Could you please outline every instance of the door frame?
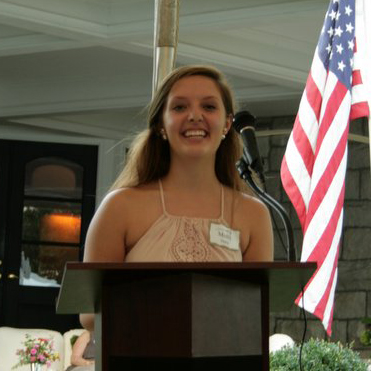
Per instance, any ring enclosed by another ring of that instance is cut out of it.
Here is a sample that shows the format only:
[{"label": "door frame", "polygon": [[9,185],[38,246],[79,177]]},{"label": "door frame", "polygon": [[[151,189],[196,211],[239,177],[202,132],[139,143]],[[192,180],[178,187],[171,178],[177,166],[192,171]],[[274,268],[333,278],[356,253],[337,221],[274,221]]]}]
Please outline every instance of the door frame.
[{"label": "door frame", "polygon": [[[102,138],[78,137],[67,135],[56,135],[32,133],[31,133],[0,134],[0,139],[6,141],[23,142],[21,141],[27,142],[40,143],[54,143],[70,145],[91,145],[97,147],[97,169],[95,178],[96,182],[96,187],[95,208],[99,207],[99,204],[115,178],[116,172],[116,165],[120,160],[119,151],[121,146],[115,146],[116,141]],[[0,245],[0,257],[1,259],[5,256],[4,246]],[[2,267],[0,267],[0,273],[5,274],[5,261]],[[4,160],[5,164],[9,169],[9,161]],[[5,198],[7,198],[6,193],[8,190],[4,189]],[[0,285],[2,286],[3,280],[0,280]],[[1,287],[2,294],[5,288]]]},{"label": "door frame", "polygon": [[54,135],[42,133],[23,132],[14,134],[0,133],[0,139],[22,141],[45,142],[71,144],[77,144],[98,145],[98,151],[97,176],[96,182],[97,186],[96,193],[96,203],[95,207],[97,208],[113,182],[115,179],[122,163],[125,157],[125,152],[122,146],[117,146],[117,141],[109,139],[88,137],[79,137],[71,135],[62,135],[56,134]]}]

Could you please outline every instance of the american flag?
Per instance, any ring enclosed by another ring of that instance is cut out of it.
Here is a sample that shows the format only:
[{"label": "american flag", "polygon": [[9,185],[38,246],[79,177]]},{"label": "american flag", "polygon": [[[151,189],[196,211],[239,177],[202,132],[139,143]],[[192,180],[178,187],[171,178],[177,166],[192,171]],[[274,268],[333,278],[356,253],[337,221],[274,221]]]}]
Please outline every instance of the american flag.
[{"label": "american flag", "polygon": [[289,139],[281,167],[281,177],[284,188],[297,212],[304,233],[301,261],[317,261],[317,269],[304,290],[304,295],[297,298],[296,303],[307,311],[320,318],[328,334],[331,335],[335,290],[338,272],[337,266],[343,218],[344,187],[347,159],[347,141],[350,119],[369,115],[368,105],[357,60],[355,29],[358,25],[355,21],[356,6],[363,0],[332,0],[329,6],[314,57],[293,129]]}]

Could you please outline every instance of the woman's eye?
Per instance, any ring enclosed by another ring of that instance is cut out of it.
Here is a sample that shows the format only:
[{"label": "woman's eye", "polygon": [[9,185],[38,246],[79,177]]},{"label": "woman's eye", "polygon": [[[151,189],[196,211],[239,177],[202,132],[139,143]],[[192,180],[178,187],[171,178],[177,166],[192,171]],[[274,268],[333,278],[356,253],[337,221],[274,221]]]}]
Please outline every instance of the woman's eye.
[{"label": "woman's eye", "polygon": [[216,106],[211,104],[206,104],[208,105],[204,105],[204,109],[205,109],[209,111],[215,110],[216,108]]},{"label": "woman's eye", "polygon": [[174,112],[175,111],[179,111],[177,112],[182,111],[185,109],[185,106],[183,105],[177,105],[173,107]]}]

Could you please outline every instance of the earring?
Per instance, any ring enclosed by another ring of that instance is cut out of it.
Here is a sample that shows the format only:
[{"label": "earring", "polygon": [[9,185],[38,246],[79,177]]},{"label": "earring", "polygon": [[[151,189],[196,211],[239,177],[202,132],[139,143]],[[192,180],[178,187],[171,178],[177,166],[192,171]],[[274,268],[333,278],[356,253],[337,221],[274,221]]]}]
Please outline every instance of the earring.
[{"label": "earring", "polygon": [[228,131],[225,127],[223,130],[223,131],[222,137],[221,137],[223,141],[226,137],[226,133],[227,135]]},{"label": "earring", "polygon": [[160,133],[161,135],[163,140],[166,141],[167,140],[167,136],[165,131],[164,128],[162,128],[160,129]]}]

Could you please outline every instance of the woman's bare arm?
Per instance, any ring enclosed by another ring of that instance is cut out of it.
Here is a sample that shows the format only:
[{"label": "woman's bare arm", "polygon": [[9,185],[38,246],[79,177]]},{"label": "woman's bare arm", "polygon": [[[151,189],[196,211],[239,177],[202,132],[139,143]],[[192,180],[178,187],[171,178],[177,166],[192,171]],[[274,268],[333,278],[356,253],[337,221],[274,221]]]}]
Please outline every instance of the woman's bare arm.
[{"label": "woman's bare arm", "polygon": [[71,365],[78,366],[86,366],[91,365],[95,362],[92,360],[87,360],[83,358],[83,355],[86,348],[90,340],[90,335],[88,331],[84,331],[77,339],[73,346],[72,350],[71,359]]},{"label": "woman's bare arm", "polygon": [[[124,227],[125,223],[125,197],[124,190],[118,190],[107,195],[97,210],[90,224],[86,238],[84,256],[84,262],[123,262],[125,258],[125,231]],[[85,314],[80,314],[80,322],[83,327],[90,331],[94,331],[94,314]]]},{"label": "woman's bare arm", "polygon": [[239,208],[240,228],[243,232],[246,227],[248,236],[246,245],[244,249],[243,260],[246,261],[273,261],[274,255],[273,231],[270,214],[268,208],[258,199],[248,196],[243,196]]}]

